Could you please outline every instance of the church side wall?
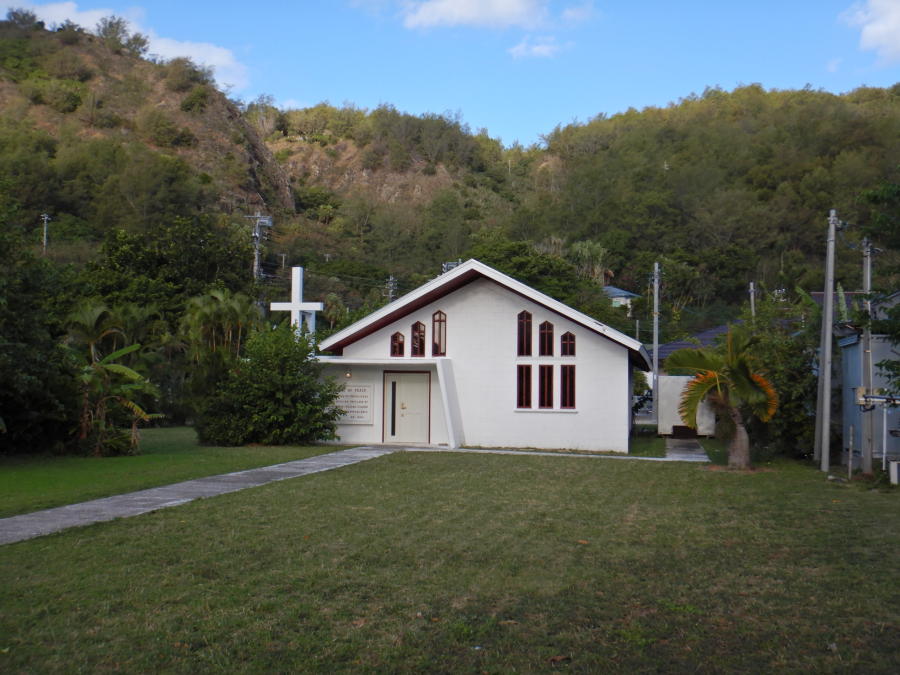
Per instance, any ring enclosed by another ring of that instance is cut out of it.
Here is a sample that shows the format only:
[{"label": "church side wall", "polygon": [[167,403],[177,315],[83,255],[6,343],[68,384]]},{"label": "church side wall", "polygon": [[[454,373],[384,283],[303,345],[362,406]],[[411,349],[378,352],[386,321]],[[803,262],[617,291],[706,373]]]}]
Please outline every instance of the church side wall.
[{"label": "church side wall", "polygon": [[[462,428],[456,431],[462,442],[467,446],[558,448],[627,452],[630,415],[629,361],[627,349],[488,280],[478,280],[345,348],[344,359],[388,359],[391,335],[399,331],[405,335],[405,356],[391,359],[388,368],[415,367],[417,359],[409,355],[412,324],[420,320],[426,327],[426,356],[431,356],[432,314],[439,309],[447,314],[447,359],[451,359]],[[517,315],[524,309],[532,314],[534,357],[517,357]],[[516,409],[516,371],[519,364],[532,366],[532,409]],[[561,365],[576,365],[576,409],[560,410]],[[553,365],[554,409],[538,410],[538,366]],[[554,327],[554,357],[538,356],[539,325],[548,320]],[[432,376],[432,429],[438,417],[447,437],[441,400],[437,377]],[[576,357],[560,357],[560,338],[567,330],[576,336]],[[349,442],[362,442],[363,431],[349,430],[341,435]],[[381,406],[378,402],[375,415],[379,439]],[[380,390],[380,378],[373,373],[373,380]]]}]

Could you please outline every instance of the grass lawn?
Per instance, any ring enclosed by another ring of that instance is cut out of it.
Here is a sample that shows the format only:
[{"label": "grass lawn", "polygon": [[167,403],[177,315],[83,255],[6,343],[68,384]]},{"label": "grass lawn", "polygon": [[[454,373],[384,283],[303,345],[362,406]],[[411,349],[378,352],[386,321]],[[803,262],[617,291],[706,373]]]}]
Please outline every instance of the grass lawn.
[{"label": "grass lawn", "polygon": [[651,463],[558,457],[399,453],[384,458],[119,521],[94,525],[0,548],[0,670],[7,672],[237,672],[346,671],[545,672],[556,669],[585,672],[786,671],[900,672],[900,604],[895,577],[900,566],[900,494],[826,482],[819,471],[782,461],[761,472],[738,474],[685,463]]},{"label": "grass lawn", "polygon": [[109,458],[36,456],[0,457],[0,518],[8,516],[177,482],[190,479],[269,465],[329,452],[339,449],[332,446],[300,447],[244,447],[230,448],[198,446],[194,429],[186,427],[142,430],[141,455]]},{"label": "grass lawn", "polygon": [[656,425],[648,424],[635,424],[633,431],[629,440],[629,455],[645,457],[665,457],[666,453],[665,442],[665,438],[657,435],[657,429]]}]

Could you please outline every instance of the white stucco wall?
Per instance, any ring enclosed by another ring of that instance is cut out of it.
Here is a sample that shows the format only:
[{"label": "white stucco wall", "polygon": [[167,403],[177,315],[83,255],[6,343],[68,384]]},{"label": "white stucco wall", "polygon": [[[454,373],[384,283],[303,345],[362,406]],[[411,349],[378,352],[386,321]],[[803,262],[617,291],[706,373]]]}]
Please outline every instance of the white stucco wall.
[{"label": "white stucco wall", "polygon": [[[685,426],[678,410],[682,392],[692,378],[688,376],[677,376],[660,374],[659,378],[658,417],[658,435],[672,435],[674,426]],[[698,407],[697,419],[697,434],[703,436],[712,436],[715,432],[715,415],[710,405],[706,401]]]},{"label": "white stucco wall", "polygon": [[[629,359],[628,349],[490,281],[480,279],[344,348],[344,361],[375,359],[390,365],[352,366],[354,380],[370,382],[376,386],[374,425],[342,425],[339,430],[343,443],[381,443],[383,406],[381,387],[383,369],[422,369],[428,361],[432,374],[432,443],[448,442],[447,411],[441,398],[440,374],[434,359],[409,357],[411,324],[420,320],[426,327],[426,347],[430,355],[432,314],[439,309],[447,314],[447,358],[451,367],[444,369],[444,381],[454,380],[446,389],[453,400],[448,402],[451,415],[459,414],[453,425],[457,442],[468,446],[558,448],[627,452],[630,415]],[[532,313],[534,357],[516,357],[517,316],[523,309]],[[516,409],[516,365],[532,364],[533,407],[529,410]],[[561,364],[576,364],[576,410],[559,410]],[[554,364],[554,410],[538,410],[538,365]],[[538,357],[538,327],[544,320],[554,324],[554,357]],[[399,330],[406,338],[406,355],[401,358],[389,358],[390,335]],[[559,357],[560,336],[570,330],[576,337],[576,357]],[[340,366],[328,365],[332,373],[343,378]]]},{"label": "white stucco wall", "polygon": [[[326,362],[324,375],[334,377],[338,382],[350,385],[371,384],[373,393],[372,397],[373,415],[371,424],[338,424],[337,434],[341,443],[360,444],[382,443],[383,439],[384,397],[383,384],[385,371],[427,371],[430,375],[430,443],[436,445],[446,445],[449,441],[441,391],[437,370],[433,361],[425,364],[420,358],[414,361],[398,359],[399,363],[392,362],[388,365],[351,363],[347,366],[339,362]],[[349,371],[350,377],[345,377]]]}]

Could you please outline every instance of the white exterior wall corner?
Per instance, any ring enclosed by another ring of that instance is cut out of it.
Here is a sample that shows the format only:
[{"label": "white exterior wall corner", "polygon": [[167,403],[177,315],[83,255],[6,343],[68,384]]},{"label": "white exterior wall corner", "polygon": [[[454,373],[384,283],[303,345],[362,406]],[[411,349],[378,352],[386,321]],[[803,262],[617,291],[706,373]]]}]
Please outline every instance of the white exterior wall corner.
[{"label": "white exterior wall corner", "polygon": [[[432,443],[490,447],[511,447],[558,448],[627,452],[630,421],[630,356],[628,348],[494,282],[482,277],[344,347],[342,356],[326,360],[330,364],[358,360],[378,360],[378,365],[353,367],[354,381],[358,371],[376,386],[374,422],[367,438],[359,425],[341,425],[339,433],[345,442],[381,443],[383,410],[382,372],[386,370],[418,369],[428,362],[432,375]],[[418,358],[409,356],[412,324],[420,320],[426,327],[426,345],[429,355],[432,338],[432,314],[439,309],[447,315],[447,358]],[[516,365],[532,364],[533,406],[531,410],[516,410]],[[576,365],[576,410],[560,411],[560,364]],[[554,410],[537,409],[538,365],[554,365]],[[516,356],[517,315],[525,309],[532,314],[534,357]],[[538,357],[538,326],[546,320],[554,325],[554,357]],[[560,336],[568,331],[576,335],[576,357],[559,357]],[[399,330],[405,337],[405,357],[389,358],[390,336]],[[435,429],[441,429],[443,437],[436,437]]]},{"label": "white exterior wall corner", "polygon": [[[666,436],[672,435],[674,426],[683,426],[684,423],[679,412],[679,407],[683,390],[691,380],[691,376],[678,376],[661,374],[658,379],[659,383],[658,412],[658,434]],[[701,436],[713,436],[715,432],[715,414],[710,404],[706,400],[698,407],[697,418],[697,434]]]}]

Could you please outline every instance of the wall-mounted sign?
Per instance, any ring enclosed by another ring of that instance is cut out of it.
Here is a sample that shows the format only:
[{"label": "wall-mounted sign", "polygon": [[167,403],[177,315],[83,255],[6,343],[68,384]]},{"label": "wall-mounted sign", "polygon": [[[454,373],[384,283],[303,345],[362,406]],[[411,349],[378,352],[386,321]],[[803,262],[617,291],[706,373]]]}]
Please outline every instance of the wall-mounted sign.
[{"label": "wall-mounted sign", "polygon": [[336,400],[336,406],[346,412],[338,421],[339,424],[373,424],[373,384],[347,384]]}]

